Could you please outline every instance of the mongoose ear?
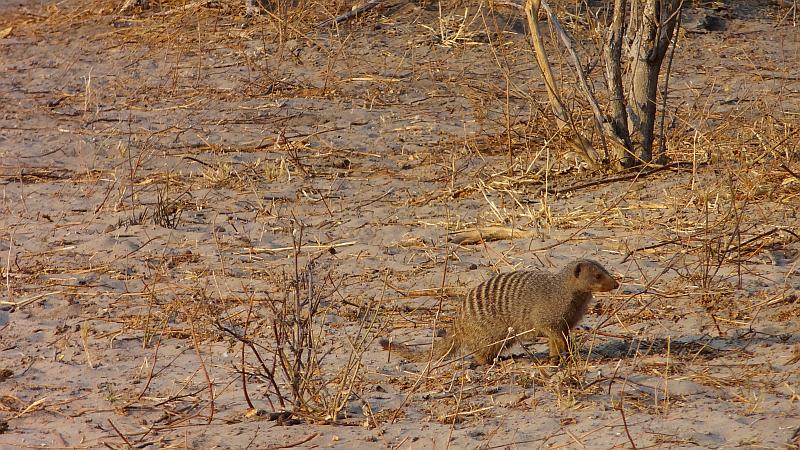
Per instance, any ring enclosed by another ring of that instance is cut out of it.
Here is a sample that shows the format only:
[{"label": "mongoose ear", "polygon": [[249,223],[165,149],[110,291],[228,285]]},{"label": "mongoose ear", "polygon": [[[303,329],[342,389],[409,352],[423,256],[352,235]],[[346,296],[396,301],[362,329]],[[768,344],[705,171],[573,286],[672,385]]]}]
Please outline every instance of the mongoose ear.
[{"label": "mongoose ear", "polygon": [[575,278],[579,278],[582,268],[583,263],[579,262],[575,267],[574,270],[574,274]]}]

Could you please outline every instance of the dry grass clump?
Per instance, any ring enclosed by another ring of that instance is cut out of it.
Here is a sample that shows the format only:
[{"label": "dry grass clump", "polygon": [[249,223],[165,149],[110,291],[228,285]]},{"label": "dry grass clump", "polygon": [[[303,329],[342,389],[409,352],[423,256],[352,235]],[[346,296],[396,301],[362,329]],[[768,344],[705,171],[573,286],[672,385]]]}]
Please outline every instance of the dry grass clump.
[{"label": "dry grass clump", "polygon": [[[335,423],[344,417],[340,414],[346,405],[364,389],[362,356],[381,328],[379,304],[367,301],[359,309],[355,332],[334,338],[329,331],[326,317],[339,309],[333,298],[338,287],[332,271],[320,271],[318,266],[325,265],[319,255],[301,263],[303,226],[299,225],[293,232],[294,245],[293,266],[271,279],[276,283],[274,293],[265,292],[266,299],[258,303],[259,309],[251,296],[244,310],[227,314],[225,318],[216,322],[218,328],[241,343],[241,368],[243,393],[248,405],[255,411],[259,410],[252,401],[248,392],[248,383],[257,378],[269,386],[266,399],[275,415],[285,421],[291,417],[316,422]],[[245,355],[250,350],[256,361],[246,362]]]},{"label": "dry grass clump", "polygon": [[[159,349],[177,340],[190,343],[189,349],[197,355],[198,372],[206,382],[196,386],[194,395],[179,398],[184,409],[168,413],[175,417],[163,425],[164,429],[192,420],[205,410],[200,418],[210,422],[214,419],[216,398],[221,392],[212,379],[212,368],[207,348],[216,348],[227,342],[228,351],[240,357],[229,370],[234,372],[230,383],[235,382],[241,391],[241,398],[250,409],[242,417],[262,416],[288,424],[303,422],[336,423],[347,418],[342,409],[361,396],[367,385],[364,379],[362,357],[382,327],[378,302],[365,299],[358,309],[351,326],[331,328],[330,317],[343,314],[338,291],[343,280],[324,258],[328,251],[309,253],[303,249],[303,225],[293,229],[293,249],[289,265],[275,266],[265,279],[269,287],[259,295],[246,286],[241,294],[230,293],[221,298],[217,288],[210,286],[193,286],[185,281],[159,281],[175,268],[167,266],[152,266],[154,279],[142,296],[138,314],[116,314],[110,319],[100,319],[97,323],[118,324],[119,328],[110,332],[93,332],[92,339],[141,333],[143,349],[151,349],[153,360],[148,371],[140,375],[144,384],[135,392],[122,392],[119,397],[123,410],[138,407],[157,408],[165,405],[161,391],[162,379],[180,373],[168,370],[175,360],[160,362]],[[182,259],[179,264],[199,261]]]},{"label": "dry grass clump", "polygon": [[252,190],[252,186],[259,186],[265,183],[286,182],[291,182],[294,177],[302,176],[303,172],[286,157],[279,157],[274,159],[258,159],[248,163],[234,164],[223,160],[215,164],[206,163],[200,176],[201,180],[200,186],[216,188],[232,188],[242,191]]}]

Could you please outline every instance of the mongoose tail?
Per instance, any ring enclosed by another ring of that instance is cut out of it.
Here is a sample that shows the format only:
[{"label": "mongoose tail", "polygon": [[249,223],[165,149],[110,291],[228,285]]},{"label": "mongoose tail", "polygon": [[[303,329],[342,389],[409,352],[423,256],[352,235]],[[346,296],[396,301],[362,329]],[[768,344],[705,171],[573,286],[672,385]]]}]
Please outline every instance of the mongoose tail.
[{"label": "mongoose tail", "polygon": [[435,341],[432,349],[421,351],[414,350],[404,344],[392,342],[385,338],[380,339],[379,342],[383,349],[394,353],[410,361],[418,362],[435,361],[445,358],[453,352],[458,349],[458,345],[454,338],[449,336]]}]

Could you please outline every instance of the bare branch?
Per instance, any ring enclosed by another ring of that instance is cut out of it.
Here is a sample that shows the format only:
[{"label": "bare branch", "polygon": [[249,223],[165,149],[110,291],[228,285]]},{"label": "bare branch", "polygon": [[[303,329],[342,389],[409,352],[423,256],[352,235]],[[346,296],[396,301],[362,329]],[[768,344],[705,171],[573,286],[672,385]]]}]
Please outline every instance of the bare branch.
[{"label": "bare branch", "polygon": [[606,133],[613,136],[613,131],[605,119],[604,115],[600,109],[592,88],[584,72],[583,67],[577,54],[575,42],[571,35],[565,30],[549,5],[546,0],[540,0],[541,8],[545,10],[551,23],[567,49],[571,61],[578,75],[583,92],[592,109],[595,121],[595,125],[605,152],[605,160],[608,156],[608,149],[605,137]]},{"label": "bare branch", "polygon": [[599,156],[589,140],[584,137],[576,128],[571,116],[565,107],[557,89],[553,73],[544,46],[542,37],[538,27],[538,12],[542,2],[538,0],[527,0],[524,7],[530,31],[532,44],[539,68],[544,80],[550,104],[553,108],[557,120],[561,128],[569,127],[574,134],[568,137],[568,142],[573,149],[581,154],[592,168],[598,167]]},{"label": "bare branch", "polygon": [[[609,30],[604,51],[607,79],[609,90],[609,103],[611,115],[610,120],[615,135],[622,140],[624,147],[629,151],[622,153],[623,159],[633,157],[630,152],[633,148],[628,127],[628,117],[625,104],[625,97],[622,78],[621,61],[623,38],[625,31],[624,18],[627,5],[626,0],[615,0],[611,26]],[[625,166],[625,161],[618,161],[618,165]]]}]

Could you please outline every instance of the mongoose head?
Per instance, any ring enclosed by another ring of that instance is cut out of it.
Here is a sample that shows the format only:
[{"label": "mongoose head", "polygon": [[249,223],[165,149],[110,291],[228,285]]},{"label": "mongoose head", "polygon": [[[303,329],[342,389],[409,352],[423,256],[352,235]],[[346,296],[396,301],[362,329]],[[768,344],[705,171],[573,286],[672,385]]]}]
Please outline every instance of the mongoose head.
[{"label": "mongoose head", "polygon": [[576,285],[582,290],[590,292],[605,292],[610,291],[619,287],[618,283],[608,271],[600,264],[592,260],[582,259],[574,262],[567,267],[572,273],[576,281]]}]

